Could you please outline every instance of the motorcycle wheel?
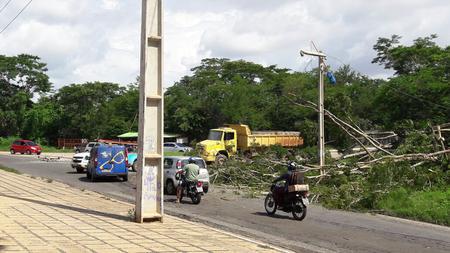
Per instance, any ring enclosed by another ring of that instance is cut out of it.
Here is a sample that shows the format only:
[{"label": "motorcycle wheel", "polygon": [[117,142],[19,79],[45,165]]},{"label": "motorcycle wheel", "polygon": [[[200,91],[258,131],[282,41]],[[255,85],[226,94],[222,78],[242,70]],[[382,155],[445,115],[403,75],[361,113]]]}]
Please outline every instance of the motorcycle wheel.
[{"label": "motorcycle wheel", "polygon": [[274,215],[277,209],[277,204],[276,204],[274,199],[272,193],[270,193],[266,196],[265,200],[264,205],[266,211],[268,215]]},{"label": "motorcycle wheel", "polygon": [[191,199],[194,205],[195,203],[196,205],[200,203],[201,199],[201,194],[199,193],[196,194],[191,196]]},{"label": "motorcycle wheel", "polygon": [[296,220],[302,221],[306,216],[307,212],[307,207],[300,201],[298,201],[294,206],[292,212],[293,218]]}]

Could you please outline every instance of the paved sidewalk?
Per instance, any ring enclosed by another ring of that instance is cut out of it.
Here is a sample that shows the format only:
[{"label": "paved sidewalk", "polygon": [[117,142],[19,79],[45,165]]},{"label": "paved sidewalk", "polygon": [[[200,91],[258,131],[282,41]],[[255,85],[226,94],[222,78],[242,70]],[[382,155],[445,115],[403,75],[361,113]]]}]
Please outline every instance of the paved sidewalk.
[{"label": "paved sidewalk", "polygon": [[0,170],[0,252],[159,252],[279,252],[283,250],[263,243],[257,242],[200,224],[186,221],[166,214],[163,223],[158,222],[139,224],[130,221],[130,215],[133,211],[133,206],[127,203],[114,200],[93,192],[79,190],[51,180],[32,178],[28,176],[5,172]]}]

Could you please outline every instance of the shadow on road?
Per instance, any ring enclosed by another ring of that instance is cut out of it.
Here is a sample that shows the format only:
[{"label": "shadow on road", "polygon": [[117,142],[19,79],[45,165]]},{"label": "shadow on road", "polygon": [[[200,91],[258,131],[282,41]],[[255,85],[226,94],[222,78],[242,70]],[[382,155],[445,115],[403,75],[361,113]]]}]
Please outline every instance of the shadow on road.
[{"label": "shadow on road", "polygon": [[79,177],[78,180],[84,182],[101,183],[119,182],[123,182],[122,180],[117,177],[97,177],[95,180],[95,182],[93,182],[88,178],[85,176],[81,177]]},{"label": "shadow on road", "polygon": [[290,217],[285,215],[281,215],[275,214],[271,216],[270,216],[265,212],[255,212],[251,214],[261,216],[263,216],[271,218],[287,219],[293,219]]},{"label": "shadow on road", "polygon": [[4,194],[0,194],[0,196],[6,197],[14,199],[18,199],[29,202],[42,205],[45,206],[51,206],[56,208],[69,210],[77,212],[89,214],[97,216],[99,216],[121,220],[129,221],[128,217],[116,214],[109,213],[83,208],[65,205],[63,204],[58,204],[44,201],[14,196]]},{"label": "shadow on road", "polygon": [[85,172],[79,173],[75,171],[69,171],[65,173],[70,174],[81,174],[79,175],[83,174],[87,174]]}]

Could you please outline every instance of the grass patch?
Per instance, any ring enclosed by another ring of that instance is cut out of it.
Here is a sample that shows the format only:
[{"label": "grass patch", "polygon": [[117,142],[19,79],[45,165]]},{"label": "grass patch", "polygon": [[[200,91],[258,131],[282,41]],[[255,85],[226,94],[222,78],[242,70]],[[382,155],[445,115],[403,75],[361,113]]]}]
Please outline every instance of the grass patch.
[{"label": "grass patch", "polygon": [[21,172],[17,170],[12,168],[6,167],[0,164],[0,170],[3,170],[4,171],[13,173],[18,174],[22,174]]},{"label": "grass patch", "polygon": [[425,191],[409,191],[403,188],[399,188],[393,191],[392,191],[383,198],[377,202],[377,207],[383,210],[389,215],[407,218],[449,226],[450,224],[450,188],[443,190],[436,189]]},{"label": "grass patch", "polygon": [[164,156],[185,156],[187,155],[183,152],[168,151],[164,151]]}]

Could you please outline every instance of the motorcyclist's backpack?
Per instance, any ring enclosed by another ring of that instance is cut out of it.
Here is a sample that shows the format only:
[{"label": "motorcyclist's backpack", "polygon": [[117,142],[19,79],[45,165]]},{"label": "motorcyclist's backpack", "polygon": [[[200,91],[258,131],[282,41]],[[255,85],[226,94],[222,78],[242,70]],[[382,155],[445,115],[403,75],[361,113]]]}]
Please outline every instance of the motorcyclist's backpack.
[{"label": "motorcyclist's backpack", "polygon": [[290,185],[304,184],[304,172],[292,171],[292,175],[291,173],[289,180],[289,185]]}]

